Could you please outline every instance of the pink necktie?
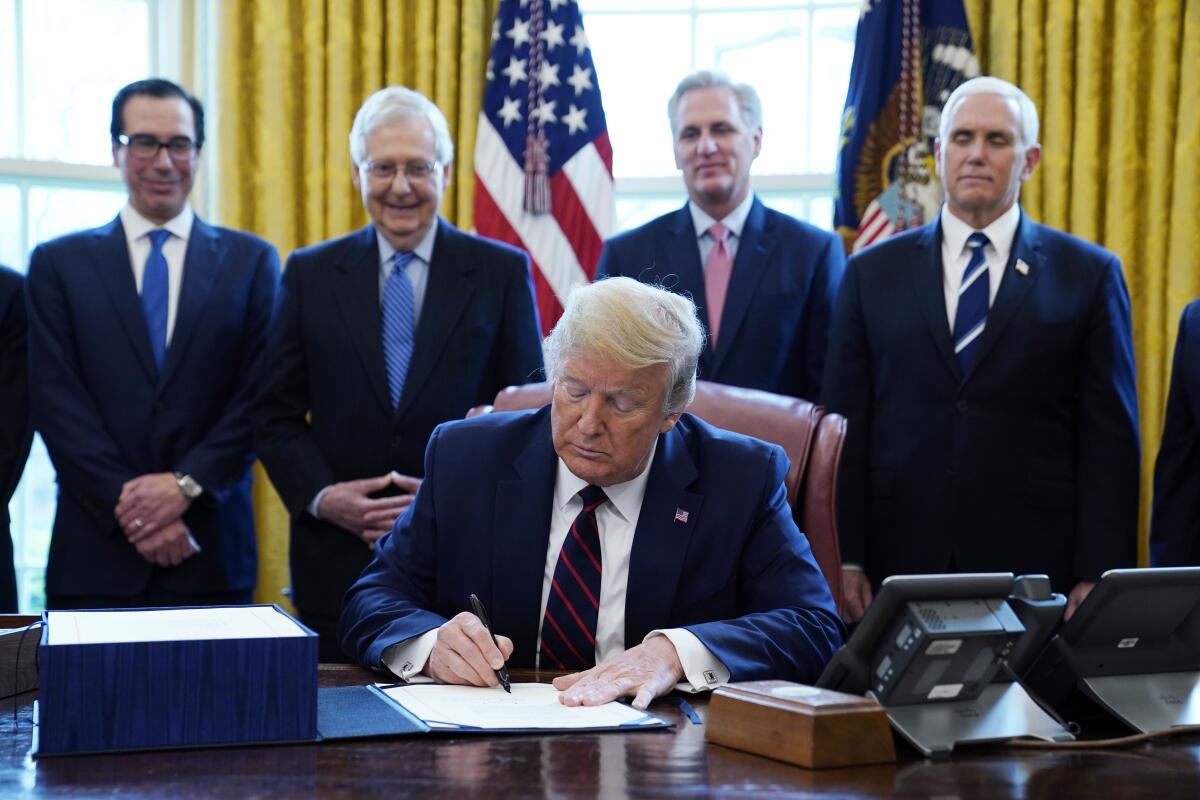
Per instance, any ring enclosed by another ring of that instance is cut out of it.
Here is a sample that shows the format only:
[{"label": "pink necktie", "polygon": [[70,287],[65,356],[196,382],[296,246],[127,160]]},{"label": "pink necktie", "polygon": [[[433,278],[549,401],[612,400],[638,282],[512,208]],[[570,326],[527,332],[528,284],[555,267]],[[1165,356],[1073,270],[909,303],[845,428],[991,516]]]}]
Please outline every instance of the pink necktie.
[{"label": "pink necktie", "polygon": [[723,309],[733,265],[733,260],[726,245],[727,228],[719,222],[709,227],[709,233],[713,238],[715,243],[707,259],[705,267],[705,287],[709,325],[709,339],[711,348],[715,351]]}]

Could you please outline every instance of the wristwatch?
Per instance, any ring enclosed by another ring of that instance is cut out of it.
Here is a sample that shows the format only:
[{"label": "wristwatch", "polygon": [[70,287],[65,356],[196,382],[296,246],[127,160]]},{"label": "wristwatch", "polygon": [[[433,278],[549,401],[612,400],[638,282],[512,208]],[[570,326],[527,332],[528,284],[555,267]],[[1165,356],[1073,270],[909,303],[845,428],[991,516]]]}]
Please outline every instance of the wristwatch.
[{"label": "wristwatch", "polygon": [[204,491],[202,486],[194,479],[191,476],[181,472],[175,472],[174,476],[182,494],[188,501],[192,501],[199,497]]}]

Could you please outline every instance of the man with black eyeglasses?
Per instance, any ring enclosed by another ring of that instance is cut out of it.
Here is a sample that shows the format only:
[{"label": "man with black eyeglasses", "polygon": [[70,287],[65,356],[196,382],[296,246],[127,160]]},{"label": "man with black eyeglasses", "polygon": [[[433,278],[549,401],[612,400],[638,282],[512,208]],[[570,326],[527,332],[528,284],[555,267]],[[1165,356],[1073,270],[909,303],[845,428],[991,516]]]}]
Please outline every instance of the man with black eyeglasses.
[{"label": "man with black eyeglasses", "polygon": [[335,627],[346,591],[368,563],[375,543],[408,507],[424,473],[423,456],[432,428],[492,399],[505,386],[543,379],[540,337],[528,258],[513,248],[463,233],[439,216],[440,202],[451,175],[453,145],[444,115],[420,93],[398,86],[374,92],[358,111],[350,133],[351,179],[372,222],[358,232],[293,253],[285,269],[279,307],[264,365],[263,401],[256,419],[256,448],[291,515],[290,559],[293,599],[303,622],[319,633],[321,661],[343,660]]},{"label": "man with black eyeglasses", "polygon": [[256,575],[256,549],[251,501],[251,407],[255,392],[254,376],[267,336],[280,269],[275,248],[254,236],[204,224],[188,205],[204,137],[203,108],[197,100],[172,82],[151,78],[122,87],[113,100],[111,131],[113,159],[128,189],[128,203],[111,223],[41,244],[32,253],[27,283],[31,400],[35,421],[58,473],[59,497],[46,574],[46,605],[50,609],[250,603]]}]

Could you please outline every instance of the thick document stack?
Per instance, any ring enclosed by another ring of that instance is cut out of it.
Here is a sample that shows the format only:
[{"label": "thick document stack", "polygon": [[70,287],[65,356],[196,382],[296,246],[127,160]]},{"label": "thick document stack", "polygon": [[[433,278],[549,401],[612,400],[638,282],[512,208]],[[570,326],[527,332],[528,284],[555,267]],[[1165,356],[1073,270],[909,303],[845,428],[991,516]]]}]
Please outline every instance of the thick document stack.
[{"label": "thick document stack", "polygon": [[839,767],[894,762],[895,754],[892,733],[884,709],[874,700],[785,681],[770,680],[728,684],[713,691],[706,728],[706,740],[809,768]]},{"label": "thick document stack", "polygon": [[36,711],[35,755],[40,756],[74,753],[315,740],[317,736],[317,636],[274,605],[255,606],[46,612],[40,650],[41,685]]}]

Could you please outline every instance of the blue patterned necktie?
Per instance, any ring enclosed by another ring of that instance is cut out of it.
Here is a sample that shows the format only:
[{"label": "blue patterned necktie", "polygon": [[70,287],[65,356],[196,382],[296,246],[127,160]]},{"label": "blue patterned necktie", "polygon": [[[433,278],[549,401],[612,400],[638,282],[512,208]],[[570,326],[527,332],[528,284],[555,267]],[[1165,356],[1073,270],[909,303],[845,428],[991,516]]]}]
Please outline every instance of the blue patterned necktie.
[{"label": "blue patterned necktie", "polygon": [[413,257],[413,252],[395,252],[393,268],[386,281],[382,300],[382,335],[390,397],[393,410],[398,408],[413,350],[415,309],[413,286],[407,274],[407,267]]},{"label": "blue patterned necktie", "polygon": [[595,512],[608,498],[601,487],[588,485],[578,493],[584,506],[573,522],[563,543],[555,569],[541,631],[541,668],[546,669],[576,670],[589,668],[595,664],[595,638],[601,586],[601,551]]},{"label": "blue patterned necktie", "polygon": [[167,263],[162,251],[165,241],[172,235],[165,228],[149,232],[148,237],[151,242],[151,251],[145,263],[142,286],[141,301],[150,343],[156,366],[161,373],[165,357],[167,324],[169,299],[169,280]]},{"label": "blue patterned necktie", "polygon": [[953,330],[954,349],[961,371],[965,376],[971,365],[975,348],[985,327],[989,304],[989,276],[984,251],[989,241],[985,234],[976,231],[967,238],[967,246],[972,250],[958,294],[958,301]]}]

